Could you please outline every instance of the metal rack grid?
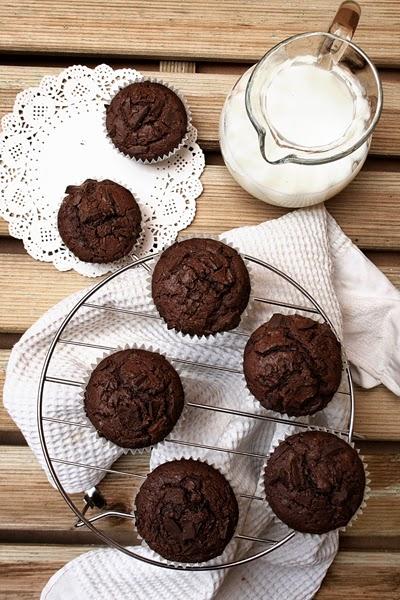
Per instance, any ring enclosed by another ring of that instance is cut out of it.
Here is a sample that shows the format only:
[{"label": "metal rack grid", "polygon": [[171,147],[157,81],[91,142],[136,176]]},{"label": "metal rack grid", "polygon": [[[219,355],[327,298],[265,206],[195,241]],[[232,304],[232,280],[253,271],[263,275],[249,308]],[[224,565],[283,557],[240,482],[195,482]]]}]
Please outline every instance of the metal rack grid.
[{"label": "metal rack grid", "polygon": [[[78,427],[90,427],[90,425],[43,415],[44,388],[47,382],[70,386],[81,386],[82,382],[61,378],[48,376],[48,369],[57,344],[67,344],[111,351],[116,348],[61,338],[62,334],[76,313],[84,306],[102,311],[112,311],[144,318],[161,319],[156,314],[96,304],[89,301],[94,294],[124,272],[140,266],[150,271],[148,263],[158,256],[153,254],[136,260],[113,273],[89,290],[73,308],[65,318],[54,337],[49,347],[43,366],[39,384],[37,408],[38,432],[45,460],[50,473],[59,491],[68,505],[78,518],[75,527],[86,526],[105,543],[132,557],[152,565],[170,569],[198,571],[217,570],[244,564],[266,555],[288,542],[297,533],[292,531],[280,540],[274,540],[246,535],[242,533],[235,533],[235,539],[245,540],[268,546],[262,550],[244,558],[219,564],[184,567],[165,563],[137,554],[125,547],[97,528],[94,523],[99,520],[109,517],[118,517],[134,519],[134,514],[111,510],[105,510],[89,519],[85,516],[89,507],[100,506],[102,502],[96,502],[96,497],[101,499],[96,487],[87,491],[84,496],[86,504],[82,510],[78,508],[61,483],[55,469],[54,464],[61,463],[108,473],[112,473],[144,480],[146,476],[114,469],[107,469],[92,465],[60,459],[50,456],[47,446],[43,422],[55,422]],[[270,271],[297,289],[310,302],[308,306],[296,305],[274,299],[255,297],[255,302],[292,309],[302,312],[318,314],[334,330],[331,321],[313,297],[299,284],[285,273],[264,261],[248,255],[243,255],[246,260]],[[310,428],[310,424],[299,421],[231,409],[229,408],[191,402],[186,402],[187,406],[201,410],[208,410],[271,422],[287,424],[302,428]],[[330,429],[332,433],[344,435],[350,442],[353,436],[354,418],[354,393],[350,370],[346,359],[344,359],[346,389],[336,392],[348,396],[350,407],[348,428],[344,430]],[[168,438],[164,441],[180,445],[236,454],[264,460],[268,454],[260,454],[195,443],[190,441]],[[241,370],[219,365],[213,365],[180,359],[170,357],[172,361],[204,369],[215,369],[233,373],[241,373]],[[262,501],[261,497],[244,493],[240,496],[253,502]],[[235,330],[231,334],[248,337],[246,333]]]}]

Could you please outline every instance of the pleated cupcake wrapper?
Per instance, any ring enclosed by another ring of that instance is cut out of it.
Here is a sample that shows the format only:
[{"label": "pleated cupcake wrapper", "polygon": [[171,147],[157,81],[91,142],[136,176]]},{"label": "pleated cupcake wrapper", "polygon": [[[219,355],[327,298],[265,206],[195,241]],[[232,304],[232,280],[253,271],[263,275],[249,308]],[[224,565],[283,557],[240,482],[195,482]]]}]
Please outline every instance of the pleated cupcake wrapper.
[{"label": "pleated cupcake wrapper", "polygon": [[[291,421],[296,421],[300,418],[306,418],[309,416],[307,415],[300,417],[290,416],[285,413],[280,413],[271,409],[265,408],[255,396],[251,392],[248,387],[246,379],[243,373],[241,376],[246,394],[246,402],[251,404],[254,413],[263,415],[265,410],[267,412],[266,416],[271,416],[272,418],[283,419]],[[260,406],[263,410],[263,412],[260,412]]]},{"label": "pleated cupcake wrapper", "polygon": [[[236,330],[235,329],[231,330],[200,335],[194,334],[184,333],[169,326],[162,316],[158,312],[153,300],[152,293],[152,277],[155,266],[162,255],[161,252],[155,259],[146,276],[146,289],[149,297],[153,304],[156,314],[159,314],[161,320],[164,327],[167,331],[174,331],[183,341],[190,340],[198,342],[210,339],[220,339],[224,334],[228,334]],[[191,239],[210,239],[221,242],[228,246],[237,252],[244,262],[249,273],[250,283],[251,284],[254,273],[252,266],[242,255],[239,249],[229,242],[216,236],[204,234],[198,234],[191,237],[185,237],[178,241],[182,242]],[[249,315],[255,303],[252,297],[252,287],[251,285],[250,295],[248,303],[241,315],[241,322]]]},{"label": "pleated cupcake wrapper", "polygon": [[[238,503],[239,513],[237,525],[231,539],[226,546],[222,554],[209,560],[198,563],[191,562],[187,563],[171,561],[163,557],[149,547],[147,543],[137,530],[135,517],[135,528],[138,539],[144,547],[152,552],[154,558],[161,563],[175,567],[180,567],[185,569],[189,569],[193,567],[204,566],[212,566],[219,563],[224,554],[235,541],[235,536],[240,530],[242,518],[241,501],[242,500],[236,487],[221,467],[210,460],[205,460],[198,458],[189,457],[198,462],[205,463],[214,468],[225,477],[232,489]],[[178,455],[170,457],[167,462],[178,461],[187,459],[187,457]],[[136,518],[136,502],[135,505],[134,512]]]},{"label": "pleated cupcake wrapper", "polygon": [[105,446],[108,450],[112,450],[116,448],[120,449],[125,454],[131,453],[132,455],[141,454],[149,454],[152,450],[160,445],[163,440],[155,444],[142,448],[124,448],[107,439],[98,432],[86,414],[84,402],[84,396],[87,385],[94,370],[102,360],[120,351],[127,350],[144,350],[155,353],[161,354],[171,364],[178,374],[181,380],[184,391],[184,404],[181,415],[174,427],[182,424],[186,417],[185,412],[187,391],[184,378],[180,367],[175,365],[171,360],[158,350],[147,344],[133,345],[126,344],[117,347],[111,351],[105,351],[93,362],[89,366],[83,380],[83,384],[79,391],[78,398],[85,420],[91,427],[93,436],[98,439],[104,440]]},{"label": "pleated cupcake wrapper", "polygon": [[180,90],[176,88],[171,84],[159,78],[143,76],[138,78],[133,76],[119,85],[115,95],[120,91],[132,83],[137,83],[148,82],[161,84],[168,88],[177,95],[184,105],[187,117],[187,125],[186,132],[181,141],[174,149],[160,157],[151,160],[132,157],[119,149],[113,142],[107,131],[106,122],[107,113],[105,105],[102,117],[102,127],[107,140],[118,153],[127,158],[141,164],[148,165],[154,165],[170,158],[183,148],[188,141],[190,137],[192,126],[192,114],[186,99]]},{"label": "pleated cupcake wrapper", "polygon": [[[246,401],[251,403],[254,411],[259,415],[260,406],[263,410],[268,411],[268,416],[276,418],[283,419],[291,421],[298,421],[300,418],[305,420],[316,416],[324,410],[335,397],[338,391],[336,391],[327,405],[318,411],[310,415],[299,415],[297,416],[289,415],[286,413],[281,413],[272,409],[268,409],[264,407],[258,399],[253,395],[248,386],[246,378],[243,372],[242,376],[242,380],[246,391]],[[304,423],[307,425],[307,422]]]},{"label": "pleated cupcake wrapper", "polygon": [[[357,452],[363,464],[365,475],[365,485],[363,499],[358,508],[346,526],[340,527],[321,534],[306,533],[295,530],[297,535],[301,535],[305,538],[319,538],[322,536],[332,532],[343,532],[353,525],[365,508],[369,499],[371,491],[368,467],[364,457],[356,447],[353,441],[349,442],[343,435],[340,435],[327,428],[315,426],[310,426],[303,429],[302,432],[311,431],[319,431],[333,434],[347,443]],[[264,481],[264,472],[269,459],[277,447],[289,438],[301,432],[296,431],[294,432],[288,432],[272,444],[271,449],[263,464],[262,471],[261,471],[263,479],[262,492],[262,496],[265,503],[275,522],[279,524],[283,524],[289,527],[275,514],[266,497]]]}]

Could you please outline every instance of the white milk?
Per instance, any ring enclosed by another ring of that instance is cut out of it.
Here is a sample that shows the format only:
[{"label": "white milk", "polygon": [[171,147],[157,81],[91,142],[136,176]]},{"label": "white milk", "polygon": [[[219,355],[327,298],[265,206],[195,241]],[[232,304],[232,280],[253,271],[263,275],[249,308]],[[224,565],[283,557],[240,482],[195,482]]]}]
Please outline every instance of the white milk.
[{"label": "white milk", "polygon": [[[263,111],[270,126],[278,136],[291,146],[316,151],[334,143],[337,148],[335,154],[340,152],[340,145],[346,138],[346,133],[357,115],[357,126],[351,137],[361,137],[370,114],[369,104],[358,82],[350,72],[337,65],[330,72],[317,66],[313,57],[305,56],[287,61],[278,67],[271,81],[267,82],[262,94]],[[258,198],[273,204],[295,207],[311,205],[323,201],[336,194],[348,184],[362,167],[368,152],[369,143],[365,142],[360,148],[344,158],[321,165],[305,165],[290,163],[273,165],[265,161],[261,154],[257,133],[246,112],[245,101],[246,87],[252,68],[241,79],[227,99],[221,118],[220,138],[222,151],[227,167],[241,186]]]},{"label": "white milk", "polygon": [[295,145],[311,148],[331,144],[343,136],[352,123],[354,114],[354,102],[352,93],[344,81],[333,72],[307,64],[295,64],[281,68],[266,90],[264,98],[265,104],[265,112],[270,123],[279,134],[289,142]]}]

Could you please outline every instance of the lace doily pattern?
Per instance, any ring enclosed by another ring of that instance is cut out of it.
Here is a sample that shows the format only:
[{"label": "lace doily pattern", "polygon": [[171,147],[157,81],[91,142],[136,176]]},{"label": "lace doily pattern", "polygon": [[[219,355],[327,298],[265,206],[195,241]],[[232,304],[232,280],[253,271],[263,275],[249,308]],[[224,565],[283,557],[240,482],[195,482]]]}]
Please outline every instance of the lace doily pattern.
[{"label": "lace doily pattern", "polygon": [[92,69],[82,66],[69,67],[56,76],[45,76],[38,87],[28,89],[17,95],[13,112],[3,117],[0,138],[0,215],[9,222],[10,235],[22,240],[27,251],[35,259],[52,263],[61,271],[73,269],[83,275],[94,277],[116,269],[131,260],[131,255],[111,264],[104,265],[84,263],[74,256],[62,242],[57,226],[57,214],[67,186],[80,184],[87,178],[102,179],[109,178],[127,187],[135,196],[141,208],[143,219],[143,234],[132,252],[138,256],[160,251],[175,240],[178,232],[188,226],[195,216],[196,200],[202,191],[200,176],[204,168],[204,154],[196,142],[197,132],[192,126],[184,147],[166,161],[152,165],[139,164],[121,155],[104,135],[103,124],[104,107],[121,87],[142,78],[142,74],[132,69],[114,70],[105,64]]}]

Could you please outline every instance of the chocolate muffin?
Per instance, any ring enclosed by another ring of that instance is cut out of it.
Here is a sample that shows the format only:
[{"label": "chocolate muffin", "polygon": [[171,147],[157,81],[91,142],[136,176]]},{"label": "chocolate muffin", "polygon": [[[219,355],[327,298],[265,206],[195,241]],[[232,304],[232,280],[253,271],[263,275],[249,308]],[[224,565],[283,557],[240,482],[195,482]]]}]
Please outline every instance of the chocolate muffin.
[{"label": "chocolate muffin", "polygon": [[223,243],[212,239],[194,238],[174,244],[163,252],[154,269],[152,280],[152,296],[157,309],[169,328],[193,335],[207,335],[232,329],[239,326],[241,315],[248,303],[250,291],[250,281],[248,272],[242,258],[235,250]]},{"label": "chocolate muffin", "polygon": [[88,417],[101,436],[124,448],[141,448],[150,446],[163,440],[171,431],[180,417],[184,402],[184,393],[179,375],[168,361],[160,354],[138,349],[129,349],[114,353],[101,361],[94,370],[86,387],[84,398],[85,411]]},{"label": "chocolate muffin", "polygon": [[265,408],[293,416],[310,415],[322,409],[329,403],[340,384],[342,367],[341,346],[329,326],[299,315],[290,315],[274,314],[270,320],[255,330],[249,339],[244,352],[243,370],[249,390]]},{"label": "chocolate muffin", "polygon": [[364,466],[356,450],[342,439],[330,433],[319,431],[307,431],[289,437],[277,447],[268,460],[265,470],[264,478],[266,498],[275,514],[290,527],[300,532],[321,534],[347,525],[363,502],[366,480]]},{"label": "chocolate muffin", "polygon": [[58,212],[58,229],[61,237],[66,246],[82,261],[93,263],[108,263],[122,258],[131,251],[141,232],[141,213],[138,205],[130,191],[118,184],[110,180],[97,181],[89,179],[79,186],[67,186],[66,195]]},{"label": "chocolate muffin", "polygon": [[230,485],[220,472],[206,463],[190,459],[181,459],[162,464],[149,474],[136,497],[136,526],[139,533],[151,548],[166,559],[177,562],[192,563],[207,561],[221,554],[232,537],[238,521],[238,506],[236,498]]},{"label": "chocolate muffin", "polygon": [[167,155],[180,144],[187,131],[188,121],[187,113],[184,105],[180,98],[169,88],[159,83],[147,81],[133,83],[120,90],[106,108],[106,129],[115,146],[121,151],[132,158],[151,161]]}]

